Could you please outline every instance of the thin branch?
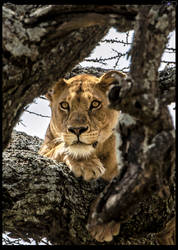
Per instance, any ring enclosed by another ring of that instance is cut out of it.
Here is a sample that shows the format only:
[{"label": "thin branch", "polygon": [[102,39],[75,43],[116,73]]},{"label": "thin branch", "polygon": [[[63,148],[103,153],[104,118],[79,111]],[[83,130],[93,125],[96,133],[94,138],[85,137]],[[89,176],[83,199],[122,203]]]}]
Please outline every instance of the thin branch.
[{"label": "thin branch", "polygon": [[108,65],[107,64],[103,62],[102,58],[94,58],[96,59],[92,58],[94,59],[85,59],[86,62],[95,62],[100,63],[104,65]]},{"label": "thin branch", "polygon": [[46,118],[50,118],[50,116],[48,116],[37,113],[30,111],[24,108],[24,111],[29,113],[35,115]]},{"label": "thin branch", "polygon": [[99,42],[101,43],[105,43],[103,42],[110,43],[120,43],[125,45],[129,45],[133,44],[126,41],[125,43],[123,40],[111,39],[104,39]]},{"label": "thin branch", "polygon": [[20,124],[25,127],[27,126],[22,122],[21,118],[17,123],[18,124]]},{"label": "thin branch", "polygon": [[47,100],[48,99],[44,96],[40,96],[39,98],[43,100]]},{"label": "thin branch", "polygon": [[124,71],[122,72],[126,73],[129,71],[125,72],[124,72],[127,68],[127,71],[130,67],[129,65],[128,67],[124,67],[119,70]]}]

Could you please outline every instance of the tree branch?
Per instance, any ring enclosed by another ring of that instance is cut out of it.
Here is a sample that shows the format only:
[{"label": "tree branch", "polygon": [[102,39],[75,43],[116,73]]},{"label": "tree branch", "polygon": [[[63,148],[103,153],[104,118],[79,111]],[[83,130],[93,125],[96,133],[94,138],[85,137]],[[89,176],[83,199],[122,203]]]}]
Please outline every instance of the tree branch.
[{"label": "tree branch", "polygon": [[[13,238],[21,238],[28,242],[28,237],[40,242],[41,238],[45,238],[54,245],[106,245],[111,244],[115,245],[152,244],[156,244],[155,232],[159,232],[163,228],[166,216],[171,216],[173,212],[174,202],[171,198],[168,202],[157,197],[151,197],[145,201],[139,201],[137,213],[126,222],[122,224],[122,229],[120,235],[114,238],[111,243],[100,243],[91,238],[86,228],[87,220],[90,208],[92,202],[108,183],[103,180],[88,182],[83,181],[82,178],[76,178],[63,163],[58,163],[45,157],[40,156],[37,152],[42,142],[39,138],[29,136],[22,132],[17,132],[13,131],[11,142],[3,154],[3,231],[8,231]],[[169,210],[165,209],[169,206]]]},{"label": "tree branch", "polygon": [[[151,8],[148,6],[143,6],[140,11],[136,19],[135,30],[135,36],[131,52],[132,60],[130,74],[130,78],[126,79],[121,79],[117,73],[111,73],[111,78],[115,79],[115,83],[108,95],[111,107],[128,113],[127,119],[121,116],[117,132],[121,136],[122,144],[117,150],[121,150],[123,160],[122,165],[123,169],[120,174],[113,180],[99,197],[91,214],[88,224],[90,230],[98,225],[103,225],[110,221],[122,222],[126,220],[138,210],[138,201],[144,200],[153,195],[157,195],[163,199],[170,199],[172,196],[171,192],[174,180],[175,156],[175,142],[174,129],[170,115],[167,108],[160,103],[158,96],[158,69],[161,57],[167,42],[167,37],[173,26],[175,13],[175,7],[170,7],[154,6]],[[167,22],[163,24],[163,19]]]}]

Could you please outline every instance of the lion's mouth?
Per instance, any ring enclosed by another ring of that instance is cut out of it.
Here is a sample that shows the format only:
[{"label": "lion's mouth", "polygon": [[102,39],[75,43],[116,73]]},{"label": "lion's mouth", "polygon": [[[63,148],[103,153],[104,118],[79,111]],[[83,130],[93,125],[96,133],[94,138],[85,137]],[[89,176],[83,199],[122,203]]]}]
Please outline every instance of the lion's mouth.
[{"label": "lion's mouth", "polygon": [[73,142],[72,145],[78,145],[85,146],[89,146],[89,145],[94,147],[92,148],[96,148],[96,147],[98,143],[96,140],[94,143],[90,144],[88,144],[84,142],[80,141],[80,139],[78,139],[78,140]]}]

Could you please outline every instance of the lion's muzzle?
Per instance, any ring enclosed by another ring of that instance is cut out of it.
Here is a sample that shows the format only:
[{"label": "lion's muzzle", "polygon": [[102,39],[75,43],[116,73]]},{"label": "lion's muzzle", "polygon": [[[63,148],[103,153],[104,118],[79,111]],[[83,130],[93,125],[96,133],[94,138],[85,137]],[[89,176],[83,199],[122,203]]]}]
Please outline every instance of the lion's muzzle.
[{"label": "lion's muzzle", "polygon": [[70,132],[78,136],[79,138],[80,135],[88,130],[88,126],[84,127],[70,127],[68,128],[68,132]]}]

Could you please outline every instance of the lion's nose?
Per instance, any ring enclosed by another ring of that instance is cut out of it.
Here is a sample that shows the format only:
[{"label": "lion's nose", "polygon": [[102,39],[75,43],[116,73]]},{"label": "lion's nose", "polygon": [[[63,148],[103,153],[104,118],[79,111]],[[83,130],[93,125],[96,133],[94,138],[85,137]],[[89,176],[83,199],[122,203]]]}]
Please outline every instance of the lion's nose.
[{"label": "lion's nose", "polygon": [[68,130],[69,132],[73,133],[78,136],[83,133],[87,131],[88,130],[88,126],[86,127],[69,127]]}]

